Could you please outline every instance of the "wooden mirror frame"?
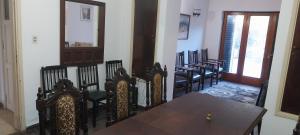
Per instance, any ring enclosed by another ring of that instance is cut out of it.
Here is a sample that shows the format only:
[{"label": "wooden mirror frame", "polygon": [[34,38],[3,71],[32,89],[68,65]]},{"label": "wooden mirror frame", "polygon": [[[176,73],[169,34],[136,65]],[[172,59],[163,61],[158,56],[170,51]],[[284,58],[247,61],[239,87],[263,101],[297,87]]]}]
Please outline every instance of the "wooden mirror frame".
[{"label": "wooden mirror frame", "polygon": [[[99,64],[103,63],[104,53],[104,42],[105,22],[105,3],[100,2],[91,0],[61,0],[60,3],[60,61],[61,65],[74,66],[82,64],[95,63]],[[65,45],[65,3],[66,1],[94,5],[99,7],[99,11],[98,32],[98,46],[96,47],[74,47],[66,48]]]}]

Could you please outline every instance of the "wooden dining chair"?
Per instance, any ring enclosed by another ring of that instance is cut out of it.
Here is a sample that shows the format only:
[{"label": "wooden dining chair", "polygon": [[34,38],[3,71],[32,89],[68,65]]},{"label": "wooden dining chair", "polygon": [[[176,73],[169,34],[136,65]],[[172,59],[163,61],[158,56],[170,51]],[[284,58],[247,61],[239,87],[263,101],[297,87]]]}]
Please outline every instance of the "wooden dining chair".
[{"label": "wooden dining chair", "polygon": [[63,79],[67,79],[68,77],[67,67],[62,65],[58,65],[56,66],[50,66],[42,67],[40,71],[41,73],[41,88],[43,92],[44,95],[42,96],[46,97],[50,94],[54,92],[54,86],[59,80]]},{"label": "wooden dining chair", "polygon": [[298,122],[293,132],[293,135],[300,135],[300,114],[299,117]]},{"label": "wooden dining chair", "polygon": [[173,97],[176,97],[178,92],[179,93],[181,92],[176,89],[184,89],[185,93],[191,92],[189,84],[190,82],[190,76],[191,71],[189,70],[185,70],[184,55],[184,51],[181,52],[178,52],[176,55],[176,63],[175,67],[174,84],[174,88]]},{"label": "wooden dining chair", "polygon": [[[79,135],[80,130],[81,128],[86,135],[88,131],[86,115],[87,111],[87,92],[84,88],[79,90],[74,87],[72,82],[68,80],[64,79],[55,84],[53,96],[52,94],[50,97],[45,98],[43,92],[41,88],[39,88],[37,96],[36,105],[38,111],[39,117],[40,135],[44,135],[49,132],[51,135]],[[49,116],[51,117],[46,117]]]},{"label": "wooden dining chair", "polygon": [[[123,67],[122,60],[112,60],[110,61],[106,61],[106,81],[112,81],[113,77],[114,77],[115,73],[117,70],[118,69]],[[131,94],[132,94],[133,106],[134,108],[138,108],[138,92],[137,90],[133,90]]]},{"label": "wooden dining chair", "polygon": [[[204,88],[204,82],[206,78],[209,78],[210,80],[210,86],[212,86],[213,78],[214,78],[213,65],[212,63],[202,62],[199,59],[199,55],[198,50],[194,50],[196,51],[188,51],[188,55],[189,67],[194,67],[195,69],[193,75],[193,82],[197,82],[197,80],[199,80],[198,89],[199,91],[200,83],[202,84],[201,90],[205,89]],[[196,67],[194,66],[197,65]]]},{"label": "wooden dining chair", "polygon": [[82,88],[86,86],[89,94],[88,99],[93,105],[93,117],[92,119],[93,127],[96,127],[96,121],[98,113],[99,107],[104,105],[105,104],[101,102],[106,99],[106,94],[105,90],[100,90],[99,83],[98,71],[98,67],[97,64],[84,64],[86,65],[82,65],[78,66],[78,80],[79,88]]},{"label": "wooden dining chair", "polygon": [[[155,63],[153,67],[151,69],[146,75],[146,109],[148,109],[157,106],[166,102],[167,102],[166,98],[167,98],[167,76],[167,68],[165,65],[164,69],[162,69],[160,64],[159,63]],[[151,88],[151,92],[150,90]]]},{"label": "wooden dining chair", "polygon": [[107,95],[107,117],[106,126],[110,126],[118,122],[128,118],[134,115],[134,110],[132,106],[131,96],[130,91],[131,91],[136,88],[135,85],[136,83],[134,78],[130,78],[125,69],[123,68],[119,68],[115,73],[115,74],[111,81],[106,81],[105,86],[106,91]]},{"label": "wooden dining chair", "polygon": [[216,84],[218,84],[219,80],[222,76],[223,71],[224,73],[224,67],[223,69],[225,62],[224,60],[210,59],[208,57],[208,49],[206,48],[207,49],[202,49],[201,52],[201,60],[202,62],[211,63],[209,64],[214,65],[213,69],[214,75],[215,81],[216,79]]}]

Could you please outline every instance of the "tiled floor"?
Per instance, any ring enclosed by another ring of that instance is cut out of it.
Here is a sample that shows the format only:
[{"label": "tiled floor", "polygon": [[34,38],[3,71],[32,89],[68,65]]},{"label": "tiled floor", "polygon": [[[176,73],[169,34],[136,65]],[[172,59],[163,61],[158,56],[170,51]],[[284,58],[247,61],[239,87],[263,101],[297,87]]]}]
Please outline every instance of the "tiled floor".
[{"label": "tiled floor", "polygon": [[13,113],[11,111],[3,109],[4,108],[0,108],[0,135],[8,135],[16,132],[16,131],[13,127],[13,125],[12,127],[14,121],[13,118]]}]

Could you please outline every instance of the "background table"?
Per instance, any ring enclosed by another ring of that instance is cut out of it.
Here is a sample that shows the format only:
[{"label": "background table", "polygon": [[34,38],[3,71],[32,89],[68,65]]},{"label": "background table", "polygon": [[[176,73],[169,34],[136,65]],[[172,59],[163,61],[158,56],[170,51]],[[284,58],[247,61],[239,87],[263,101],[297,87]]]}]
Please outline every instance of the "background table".
[{"label": "background table", "polygon": [[[159,106],[141,114],[118,123],[108,128],[98,131],[93,135],[249,135],[254,128],[266,112],[266,109],[261,108],[248,104],[241,103],[233,101],[227,99],[223,99],[204,94],[196,93],[190,93],[190,94],[183,96],[163,105]],[[207,113],[212,113],[212,120],[210,121],[206,119]]]}]

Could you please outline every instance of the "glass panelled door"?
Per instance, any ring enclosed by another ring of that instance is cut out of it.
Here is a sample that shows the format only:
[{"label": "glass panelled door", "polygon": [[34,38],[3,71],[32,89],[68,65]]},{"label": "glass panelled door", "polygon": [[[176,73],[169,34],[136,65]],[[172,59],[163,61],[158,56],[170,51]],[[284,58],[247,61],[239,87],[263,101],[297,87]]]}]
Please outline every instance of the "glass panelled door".
[{"label": "glass panelled door", "polygon": [[268,79],[273,49],[274,41],[276,33],[276,27],[277,23],[278,13],[262,13],[240,12],[224,12],[224,19],[222,36],[222,40],[220,52],[220,58],[225,60],[224,71],[225,69],[224,79],[235,82],[259,86],[261,82]]}]

